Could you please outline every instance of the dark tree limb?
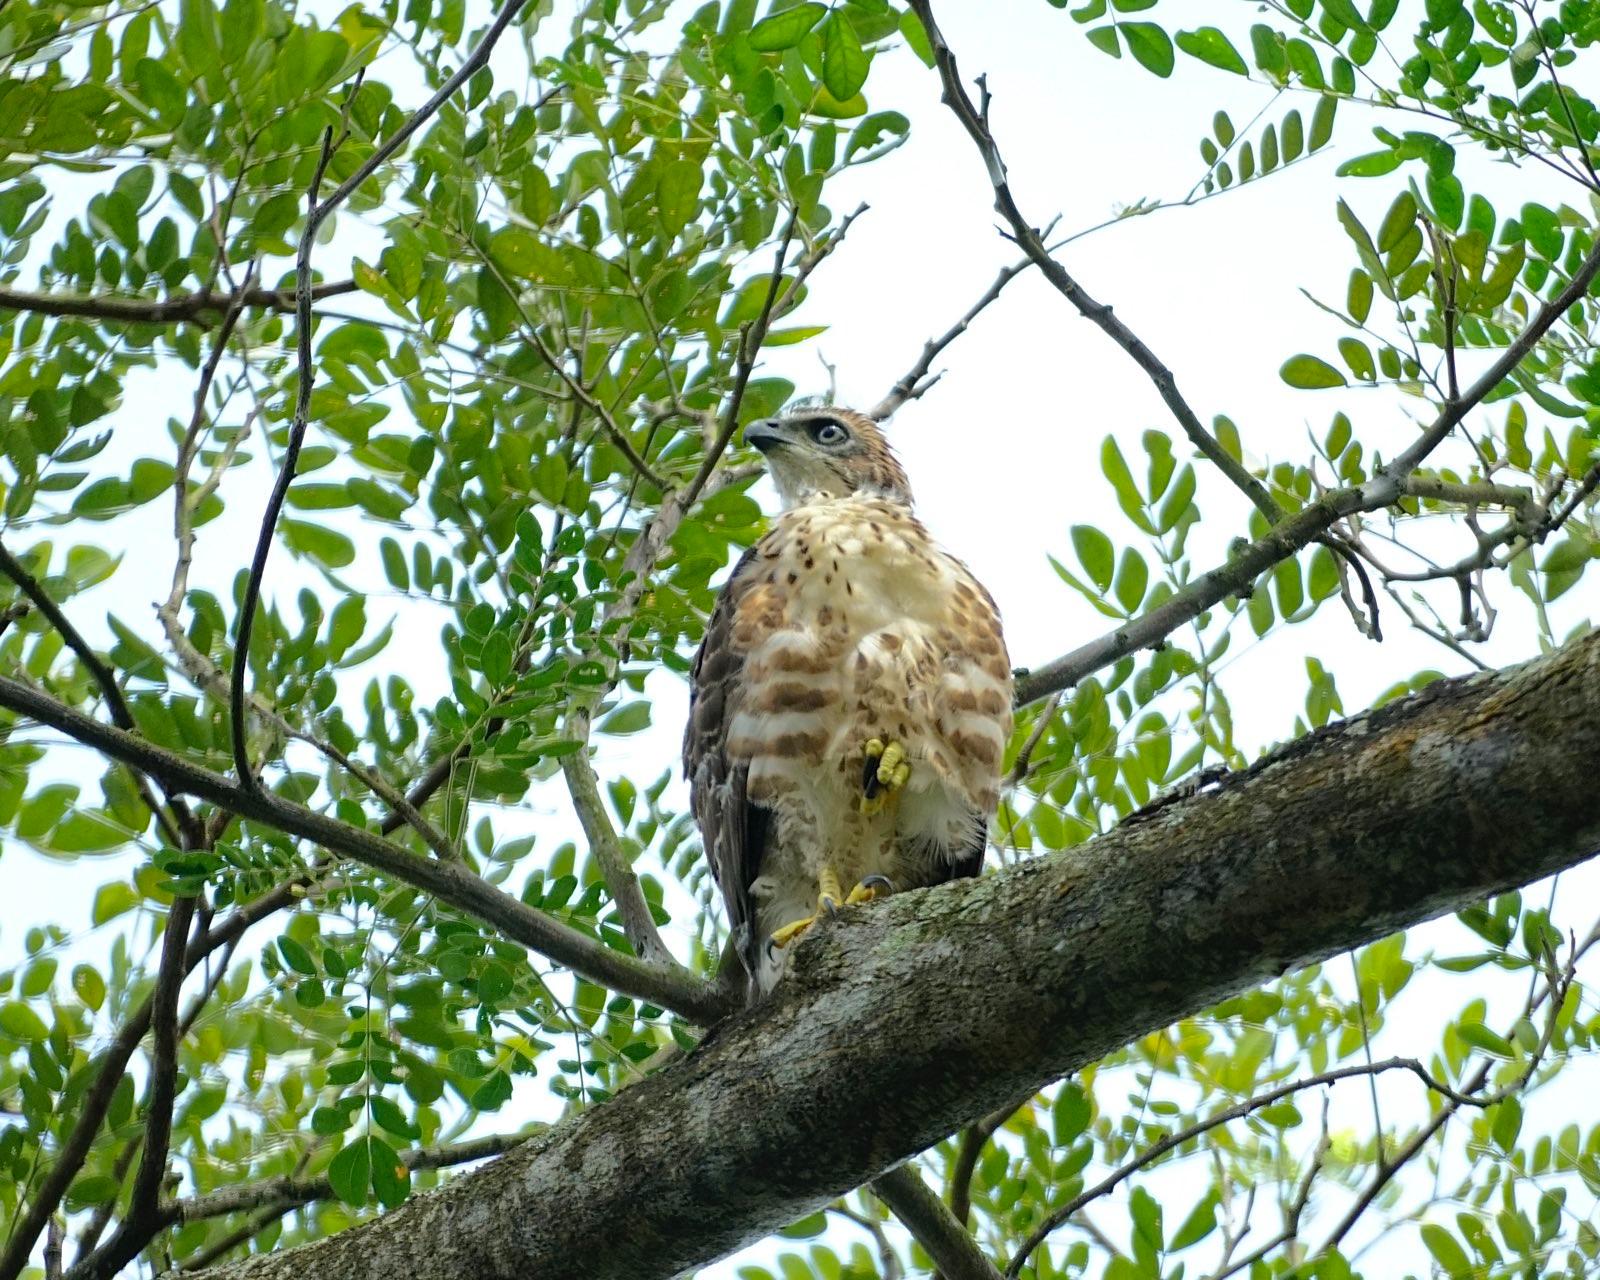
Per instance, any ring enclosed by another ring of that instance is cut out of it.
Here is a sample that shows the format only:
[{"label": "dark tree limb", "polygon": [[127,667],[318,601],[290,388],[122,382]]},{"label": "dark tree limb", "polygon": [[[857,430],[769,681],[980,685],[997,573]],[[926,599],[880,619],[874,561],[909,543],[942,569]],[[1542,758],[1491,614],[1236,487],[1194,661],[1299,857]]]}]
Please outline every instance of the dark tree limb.
[{"label": "dark tree limb", "polygon": [[[1387,508],[1403,496],[1410,475],[1467,415],[1512,373],[1554,323],[1585,294],[1600,271],[1600,244],[1597,240],[1565,287],[1545,302],[1487,370],[1456,399],[1444,405],[1416,439],[1363,484],[1332,491],[1278,523],[1261,538],[1237,551],[1226,563],[1198,576],[1185,588],[1131,622],[1028,673],[1016,682],[1016,700],[1021,706],[1068,687],[1135,650],[1153,646],[1230,595],[1245,592],[1260,575],[1314,541],[1347,516]],[[1594,483],[1600,484],[1600,464],[1596,464]]]},{"label": "dark tree limb", "polygon": [[23,682],[0,675],[0,707],[37,720],[110,757],[142,769],[177,791],[210,801],[229,813],[298,836],[436,896],[439,900],[499,930],[507,938],[520,943],[600,985],[650,1001],[706,1026],[728,1011],[728,999],[711,984],[680,969],[656,965],[616,950],[499,890],[459,862],[421,857],[363,828],[357,828],[280,797],[269,789],[250,789],[153,744],[88,717]]},{"label": "dark tree limb", "polygon": [[983,1253],[965,1227],[922,1179],[914,1164],[906,1163],[874,1180],[872,1190],[890,1209],[934,1262],[944,1280],[1002,1280],[1000,1272]]},{"label": "dark tree limb", "polygon": [[[95,319],[108,322],[166,324],[190,321],[209,323],[214,319],[219,321],[233,310],[258,309],[288,312],[295,310],[295,289],[270,289],[249,285],[239,291],[202,290],[159,300],[105,296],[76,296],[0,288],[0,311],[22,311],[53,316]],[[317,284],[311,290],[315,301],[359,291],[354,279]]]},{"label": "dark tree limb", "polygon": [[132,1188],[128,1210],[111,1237],[84,1262],[74,1267],[74,1273],[100,1280],[110,1277],[136,1257],[160,1226],[158,1199],[166,1173],[177,1084],[179,1027],[178,996],[186,973],[186,938],[197,900],[190,895],[176,897],[168,915],[155,987],[151,997],[151,1022],[154,1033],[141,1159]]},{"label": "dark tree limb", "polygon": [[[100,689],[114,723],[121,729],[131,730],[136,726],[131,711],[113,671],[95,652],[33,575],[0,543],[0,572],[10,579],[56,630]],[[174,847],[183,847],[185,840],[192,848],[200,837],[200,828],[182,799],[167,794],[170,816],[155,799],[145,778],[135,770],[134,779],[142,800]]]},{"label": "dark tree limb", "polygon": [[691,1054],[490,1164],[371,1223],[303,1248],[223,1269],[228,1280],[358,1280],[402,1274],[417,1280],[500,1280],[670,1276],[729,1253],[871,1181],[957,1129],[1145,1034],[1280,974],[1577,863],[1600,849],[1600,810],[1593,802],[1593,761],[1600,756],[1600,632],[1519,668],[1431,685],[1423,693],[1301,738],[1253,766],[1066,852],[844,913],[796,947],[790,974],[767,1003],[724,1022]]},{"label": "dark tree limb", "polygon": [[[100,1057],[94,1078],[85,1091],[75,1120],[52,1164],[29,1199],[26,1209],[14,1224],[5,1251],[0,1254],[0,1280],[14,1280],[26,1264],[33,1247],[89,1153],[131,1057],[151,1027],[154,1010],[154,996],[147,996],[128,1016]],[[231,912],[222,923],[191,940],[185,950],[184,969],[190,974],[218,950],[231,948],[250,926],[296,900],[296,890],[303,891],[306,881],[298,876]]]},{"label": "dark tree limb", "polygon": [[927,33],[943,89],[943,99],[957,117],[979,151],[995,196],[995,208],[1007,224],[1012,237],[1055,289],[1083,316],[1105,332],[1144,372],[1189,440],[1271,521],[1282,511],[1262,483],[1233,458],[1203,424],[1178,388],[1175,375],[1109,306],[1093,298],[1051,253],[1040,230],[1025,218],[1010,190],[1006,167],[988,123],[988,90],[983,88],[983,108],[974,105],[957,71],[955,57],[933,17],[928,0],[911,0],[911,6]]},{"label": "dark tree limb", "polygon": [[319,230],[331,215],[423,126],[487,62],[494,46],[523,7],[525,0],[505,0],[498,14],[460,68],[353,172],[342,184],[322,199],[319,190],[331,156],[348,131],[348,122],[337,141],[329,126],[308,193],[308,209],[298,248],[295,296],[298,384],[287,448],[264,515],[240,607],[230,688],[233,754],[242,787],[259,790],[245,744],[248,711],[245,694],[250,638],[265,570],[281,508],[295,476],[298,457],[307,430],[314,373],[311,346],[313,287],[311,257]]}]

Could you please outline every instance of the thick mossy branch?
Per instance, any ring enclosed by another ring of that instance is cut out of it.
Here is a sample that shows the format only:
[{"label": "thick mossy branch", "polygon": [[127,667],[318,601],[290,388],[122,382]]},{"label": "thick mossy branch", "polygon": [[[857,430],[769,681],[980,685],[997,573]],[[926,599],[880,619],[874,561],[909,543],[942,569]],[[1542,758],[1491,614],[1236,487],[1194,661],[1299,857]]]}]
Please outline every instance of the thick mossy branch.
[{"label": "thick mossy branch", "polygon": [[401,1275],[427,1280],[672,1276],[752,1242],[869,1180],[971,1121],[1144,1034],[1284,972],[1581,861],[1600,848],[1600,809],[1593,804],[1593,761],[1600,756],[1600,634],[1519,668],[1431,686],[1419,695],[1307,736],[1221,784],[1153,809],[1088,844],[973,881],[960,881],[845,914],[796,948],[791,975],[767,1004],[724,1023],[690,1056],[475,1172],[372,1223],[306,1247],[218,1270],[228,1280],[354,1280]]}]

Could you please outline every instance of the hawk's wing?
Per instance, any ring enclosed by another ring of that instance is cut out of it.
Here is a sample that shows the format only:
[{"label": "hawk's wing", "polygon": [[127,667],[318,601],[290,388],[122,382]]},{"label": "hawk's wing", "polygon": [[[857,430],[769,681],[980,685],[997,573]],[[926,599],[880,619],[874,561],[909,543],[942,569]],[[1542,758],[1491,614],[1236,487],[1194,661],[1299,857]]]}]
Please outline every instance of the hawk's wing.
[{"label": "hawk's wing", "polygon": [[733,627],[738,605],[757,575],[747,573],[757,551],[752,546],[738,562],[715,607],[691,672],[691,702],[683,749],[684,770],[690,784],[692,810],[702,834],[705,857],[725,901],[730,927],[748,972],[756,973],[758,941],[749,887],[757,877],[769,831],[770,813],[746,799],[747,763],[728,759],[727,735],[743,694],[745,656],[734,644]]}]

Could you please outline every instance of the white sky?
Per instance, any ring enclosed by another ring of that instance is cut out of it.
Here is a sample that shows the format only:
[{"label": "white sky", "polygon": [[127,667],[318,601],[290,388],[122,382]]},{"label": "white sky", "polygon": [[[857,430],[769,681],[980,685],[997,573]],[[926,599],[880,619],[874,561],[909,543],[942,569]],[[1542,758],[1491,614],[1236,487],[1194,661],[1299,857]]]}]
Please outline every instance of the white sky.
[{"label": "white sky", "polygon": [[[1015,663],[1035,666],[1101,633],[1106,625],[1049,568],[1046,551],[1070,560],[1067,529],[1078,522],[1103,526],[1119,544],[1135,536],[1118,511],[1097,462],[1102,436],[1113,432],[1132,461],[1147,427],[1179,433],[1138,368],[1032,273],[1026,274],[939,361],[946,378],[891,425],[929,527],[972,566],[1000,602]],[[1300,288],[1341,300],[1352,257],[1333,210],[1340,193],[1374,226],[1399,180],[1333,183],[1335,159],[1371,149],[1366,125],[1347,110],[1326,154],[1221,198],[1109,229],[1066,250],[1063,261],[1167,362],[1203,420],[1220,411],[1234,418],[1252,457],[1303,460],[1337,408],[1350,413],[1359,439],[1389,455],[1410,439],[1416,404],[1368,392],[1297,393],[1279,382],[1277,367],[1298,350],[1329,352],[1340,328],[1301,296]],[[1094,51],[1068,16],[1039,0],[945,1],[937,12],[967,77],[986,71],[995,96],[991,115],[1022,210],[1041,225],[1060,215],[1059,233],[1086,228],[1143,197],[1182,195],[1203,171],[1197,147],[1219,106],[1242,128],[1271,93],[1182,57],[1168,82]],[[991,196],[972,145],[938,101],[937,76],[904,53],[880,60],[867,89],[874,106],[902,109],[914,122],[909,144],[837,185],[829,201],[837,213],[870,202],[838,253],[813,276],[811,298],[794,323],[831,325],[817,342],[773,352],[766,363],[809,394],[828,387],[819,355],[837,367],[840,403],[870,407],[911,364],[925,339],[946,329],[1019,253],[996,233]],[[1308,654],[1335,672],[1348,710],[1425,665],[1456,673],[1465,665],[1386,609],[1383,645],[1363,641],[1335,601],[1315,621],[1252,644],[1241,627],[1224,674],[1243,744],[1260,746],[1288,735],[1304,698]],[[76,929],[86,924],[91,888],[113,873],[107,859],[64,867],[9,841],[0,860],[0,965],[21,957],[23,927],[46,916]],[[601,772],[650,779],[675,760],[684,702],[681,682],[655,678],[655,727],[603,750]],[[153,627],[146,602],[166,596],[166,551],[150,563],[131,556],[114,582],[72,612],[97,643],[103,609]],[[1198,567],[1209,567],[1243,525],[1245,503],[1201,471],[1203,523],[1190,542]],[[238,562],[232,531],[253,530],[263,491],[248,501],[237,490],[228,518],[203,534],[196,583],[218,589]],[[1505,214],[1538,191],[1575,201],[1541,172],[1462,165],[1469,192],[1479,183]],[[407,673],[425,706],[436,693],[436,615],[424,613],[426,636],[412,653],[402,626],[380,667]],[[1481,655],[1492,664],[1529,656],[1537,647],[1526,615],[1512,608]],[[546,851],[574,828],[555,794],[532,795],[525,816]],[[1378,1051],[1424,1053],[1437,1042],[1437,1011],[1391,1034]],[[133,396],[117,420],[122,433],[142,419],[136,453],[166,451],[149,404]],[[1409,1007],[1452,1010],[1469,998],[1468,983],[1416,982]],[[393,601],[372,557],[351,574],[374,591],[367,612],[375,630]],[[1446,923],[1414,931],[1412,951],[1461,949],[1459,927]],[[1386,1241],[1381,1275],[1419,1264],[1413,1232]],[[1560,602],[1558,632],[1594,612],[1592,579]],[[285,598],[308,577],[280,551],[273,559],[268,588]],[[1340,1092],[1334,1123],[1369,1124],[1365,1090]],[[1591,867],[1564,882],[1569,902],[1600,901],[1600,875]],[[1584,1063],[1559,1088],[1569,1101],[1600,1085],[1600,1072]],[[1250,22],[1249,6],[1211,6],[1205,21]],[[704,1273],[731,1277],[741,1261],[777,1253],[771,1244]],[[158,501],[142,529],[163,538],[168,509]],[[1171,1227],[1195,1197],[1181,1189],[1167,1209]],[[189,387],[157,413],[187,414]],[[1312,100],[1277,104],[1267,120],[1297,105],[1309,120]],[[543,1114],[548,1102],[531,1097],[512,1106]],[[1414,1115],[1416,1094],[1397,1090]],[[33,529],[7,540],[29,546]]]}]

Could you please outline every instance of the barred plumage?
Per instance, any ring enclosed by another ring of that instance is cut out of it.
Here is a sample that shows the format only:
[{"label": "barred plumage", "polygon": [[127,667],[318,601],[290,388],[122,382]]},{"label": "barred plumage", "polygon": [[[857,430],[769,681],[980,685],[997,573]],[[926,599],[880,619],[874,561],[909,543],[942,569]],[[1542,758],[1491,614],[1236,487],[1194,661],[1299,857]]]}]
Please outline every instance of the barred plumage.
[{"label": "barred plumage", "polygon": [[884,878],[897,890],[978,873],[998,796],[1002,759],[1011,728],[1012,678],[995,603],[962,563],[937,546],[913,513],[909,483],[875,423],[854,412],[826,407],[749,425],[745,437],[763,452],[787,508],[741,560],[718,601],[693,671],[684,761],[708,861],[722,892],[745,965],[761,989],[781,972],[782,951],[768,943],[789,941],[843,887]]}]

